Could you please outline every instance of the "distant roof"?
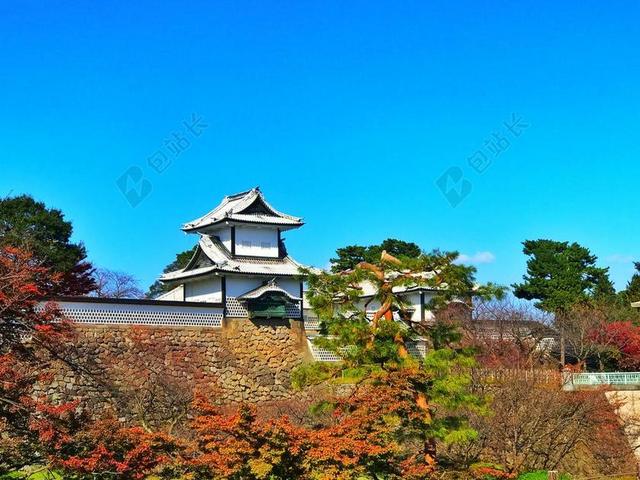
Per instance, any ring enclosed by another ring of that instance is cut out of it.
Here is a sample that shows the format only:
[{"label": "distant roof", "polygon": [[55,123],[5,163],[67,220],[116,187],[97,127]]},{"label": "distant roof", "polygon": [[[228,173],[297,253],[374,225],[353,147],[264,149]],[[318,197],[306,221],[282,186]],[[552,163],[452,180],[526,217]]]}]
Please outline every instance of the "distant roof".
[{"label": "distant roof", "polygon": [[189,263],[184,269],[164,274],[160,277],[160,281],[171,281],[201,276],[216,272],[227,273],[279,276],[296,276],[301,275],[299,270],[303,266],[287,255],[283,258],[257,257],[245,258],[233,257],[219,240],[206,235],[202,235],[195,253]]},{"label": "distant roof", "polygon": [[296,228],[304,224],[302,219],[280,212],[271,206],[265,199],[258,186],[253,189],[224,197],[221,203],[207,214],[183,225],[182,229],[186,232],[192,232],[221,223],[229,221],[234,222],[278,225],[288,228]]},{"label": "distant roof", "polygon": [[[430,292],[443,290],[447,287],[440,287],[421,285],[417,283],[413,285],[399,285],[393,287],[393,293],[402,294],[416,292]],[[367,280],[362,280],[358,285],[362,291],[360,297],[370,297],[377,294],[377,287],[371,282]],[[429,272],[415,276],[418,279],[429,279],[433,278],[434,274]]]},{"label": "distant roof", "polygon": [[250,300],[257,299],[268,293],[276,293],[281,294],[293,301],[300,301],[302,298],[292,295],[278,285],[275,279],[273,279],[265,284],[241,295],[237,298],[240,300]]}]

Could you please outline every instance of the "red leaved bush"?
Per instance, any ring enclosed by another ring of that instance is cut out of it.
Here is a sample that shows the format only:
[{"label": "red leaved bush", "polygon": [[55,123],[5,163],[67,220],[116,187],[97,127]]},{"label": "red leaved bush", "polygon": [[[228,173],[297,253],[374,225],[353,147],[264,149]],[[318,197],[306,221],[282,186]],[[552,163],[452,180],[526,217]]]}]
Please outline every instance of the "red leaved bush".
[{"label": "red leaved bush", "polygon": [[640,327],[634,325],[629,321],[620,321],[616,322],[602,324],[601,327],[591,333],[590,337],[593,342],[613,349],[618,352],[617,358],[618,368],[631,371],[637,371],[640,367]]},{"label": "red leaved bush", "polygon": [[0,354],[18,351],[22,352],[26,351],[24,339],[35,336],[34,341],[52,347],[68,333],[68,325],[63,322],[60,313],[54,304],[48,303],[39,306],[39,299],[57,289],[62,281],[62,274],[53,274],[29,253],[13,247],[1,247],[0,252]]},{"label": "red leaved bush", "polygon": [[89,475],[93,478],[111,478],[115,475],[124,479],[142,479],[157,469],[173,464],[173,457],[185,446],[175,438],[160,432],[150,433],[139,427],[126,427],[112,418],[93,422],[88,422],[79,430],[70,435],[51,443],[48,438],[41,436],[41,440],[49,445],[48,454],[52,467],[78,475]]},{"label": "red leaved bush", "polygon": [[[422,479],[434,472],[435,464],[420,433],[430,421],[423,410],[416,406],[415,393],[411,383],[414,379],[406,372],[392,372],[355,387],[349,396],[337,398],[326,406],[331,413],[321,418],[324,422],[297,424],[284,415],[269,419],[259,416],[257,407],[244,405],[234,410],[212,405],[202,396],[198,396],[193,407],[197,413],[191,423],[191,440],[123,425],[114,420],[102,420],[94,423],[79,421],[78,413],[63,409],[48,412],[47,421],[38,426],[41,441],[48,445],[47,453],[53,466],[72,475],[104,478],[116,474],[122,478],[140,479],[152,473],[169,478],[178,473],[203,478],[238,479],[254,480],[270,478],[291,479],[348,479],[377,475],[392,479]],[[71,427],[66,430],[59,424],[53,431],[46,427],[62,415]]]},{"label": "red leaved bush", "polygon": [[69,325],[62,320],[60,313],[53,304],[41,305],[40,298],[55,290],[61,281],[61,274],[53,274],[29,253],[13,247],[1,247],[0,252],[0,448],[0,473],[20,467],[41,457],[31,422],[41,420],[47,407],[43,401],[34,398],[33,393],[34,386],[48,377],[51,373],[50,357],[42,353],[59,354],[71,332]]}]

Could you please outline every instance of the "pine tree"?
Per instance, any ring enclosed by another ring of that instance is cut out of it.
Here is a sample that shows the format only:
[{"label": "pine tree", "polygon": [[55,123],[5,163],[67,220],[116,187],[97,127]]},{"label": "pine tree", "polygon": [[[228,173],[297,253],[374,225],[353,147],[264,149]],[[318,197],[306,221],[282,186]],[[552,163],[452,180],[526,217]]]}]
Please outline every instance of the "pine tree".
[{"label": "pine tree", "polygon": [[523,282],[513,285],[515,297],[536,301],[535,306],[554,315],[561,334],[561,364],[565,365],[564,330],[563,322],[567,320],[567,312],[575,305],[580,302],[597,301],[601,302],[615,299],[615,291],[608,275],[608,268],[596,267],[597,257],[586,248],[576,243],[562,242],[544,239],[523,241],[523,253],[529,257],[527,264],[527,274],[523,276]]},{"label": "pine tree", "polygon": [[625,289],[621,292],[621,295],[624,299],[625,304],[631,304],[629,303],[640,301],[640,262],[634,262],[635,269],[636,271],[631,278],[627,284]]},{"label": "pine tree", "polygon": [[0,246],[11,246],[33,253],[34,257],[53,272],[62,274],[62,280],[57,286],[57,290],[50,293],[60,295],[82,295],[91,291],[96,287],[92,277],[93,267],[86,259],[86,250],[83,244],[71,242],[73,227],[60,210],[47,208],[44,203],[35,200],[27,195],[0,199]]},{"label": "pine tree", "polygon": [[[437,441],[462,441],[476,435],[459,411],[463,409],[482,410],[482,400],[470,392],[469,368],[474,364],[472,352],[459,346],[460,337],[455,324],[439,320],[434,324],[411,324],[394,319],[394,311],[402,318],[407,314],[407,305],[397,293],[398,287],[421,286],[433,289],[437,293],[429,306],[435,313],[445,309],[452,300],[461,301],[469,305],[471,296],[490,298],[502,295],[503,289],[494,285],[476,285],[474,267],[456,264],[457,252],[435,252],[416,257],[399,259],[383,251],[377,262],[361,262],[348,272],[339,274],[308,272],[308,298],[321,323],[322,336],[315,340],[319,346],[330,349],[342,357],[342,361],[335,364],[314,364],[303,367],[294,373],[294,382],[301,384],[346,381],[371,389],[371,397],[376,399],[376,388],[380,393],[379,402],[390,401],[389,405],[380,406],[382,411],[389,410],[389,420],[399,427],[389,433],[403,448],[407,458],[418,459],[422,474],[428,474],[435,466],[437,457],[435,446]],[[381,305],[371,320],[359,305],[362,282],[367,282],[375,287],[375,298]],[[401,391],[410,392],[412,400],[400,412],[396,410],[381,386],[402,384]],[[423,360],[409,354],[407,344],[419,335],[430,339],[429,352]]]},{"label": "pine tree", "polygon": [[419,246],[414,243],[391,238],[385,240],[379,245],[362,246],[356,245],[347,246],[336,250],[337,257],[331,259],[332,267],[332,271],[336,273],[352,269],[362,262],[377,262],[383,250],[389,254],[398,258],[416,258],[420,256],[422,252]]}]

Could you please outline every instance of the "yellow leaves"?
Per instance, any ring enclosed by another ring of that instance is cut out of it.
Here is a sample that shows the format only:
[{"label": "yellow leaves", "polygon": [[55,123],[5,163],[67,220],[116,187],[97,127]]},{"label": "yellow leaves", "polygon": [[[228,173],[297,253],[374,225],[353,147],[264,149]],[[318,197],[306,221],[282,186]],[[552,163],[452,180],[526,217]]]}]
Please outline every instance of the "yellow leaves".
[{"label": "yellow leaves", "polygon": [[264,479],[268,478],[273,469],[273,465],[259,458],[257,459],[250,459],[248,462],[251,472],[259,479]]}]

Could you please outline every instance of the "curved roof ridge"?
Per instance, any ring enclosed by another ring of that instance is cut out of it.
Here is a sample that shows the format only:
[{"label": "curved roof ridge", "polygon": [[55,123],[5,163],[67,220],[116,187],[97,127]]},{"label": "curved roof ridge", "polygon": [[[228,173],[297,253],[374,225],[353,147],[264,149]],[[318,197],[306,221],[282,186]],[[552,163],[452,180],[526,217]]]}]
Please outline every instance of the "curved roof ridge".
[{"label": "curved roof ridge", "polygon": [[264,284],[241,295],[237,297],[240,300],[245,300],[256,299],[261,297],[267,293],[278,293],[284,295],[290,299],[290,300],[297,301],[303,300],[302,299],[291,294],[281,287],[278,284],[275,278],[274,278]]},{"label": "curved roof ridge", "polygon": [[[253,189],[231,195],[225,196],[219,205],[204,215],[190,222],[185,223],[182,228],[185,231],[192,231],[209,226],[227,219],[234,220],[234,215],[237,215],[236,221],[254,221],[258,223],[271,223],[278,224],[282,222],[287,225],[298,226],[302,225],[302,218],[286,214],[276,209],[266,200],[259,187],[254,187]],[[251,206],[258,199],[271,214],[244,214],[243,212]]]}]

